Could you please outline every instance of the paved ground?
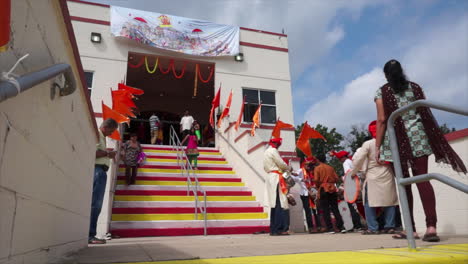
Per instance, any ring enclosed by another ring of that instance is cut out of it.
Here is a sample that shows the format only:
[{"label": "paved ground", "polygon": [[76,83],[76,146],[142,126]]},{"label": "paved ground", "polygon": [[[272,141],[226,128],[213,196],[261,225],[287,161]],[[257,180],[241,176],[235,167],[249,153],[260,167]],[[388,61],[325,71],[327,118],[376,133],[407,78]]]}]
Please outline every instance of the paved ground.
[{"label": "paved ground", "polygon": [[[280,261],[280,257],[246,258],[237,259],[232,257],[242,257],[297,254],[284,257],[287,259],[295,260],[295,264],[304,263],[301,258],[313,259],[326,256],[326,260],[333,260],[332,256],[341,259],[345,256],[353,256],[354,260],[358,260],[357,252],[335,252],[339,251],[349,251],[364,250],[371,262],[359,262],[363,263],[377,263],[376,255],[372,255],[373,249],[392,248],[401,248],[400,252],[409,253],[406,240],[393,240],[390,235],[374,235],[364,236],[358,233],[350,233],[348,234],[296,234],[288,236],[274,237],[265,234],[259,235],[230,235],[208,236],[160,237],[121,239],[113,239],[105,245],[93,245],[79,252],[64,263],[73,264],[135,263],[174,260],[197,260],[186,262],[168,262],[172,263],[275,263],[275,259]],[[428,243],[417,240],[417,247],[451,244],[468,244],[468,236],[441,236],[442,241],[438,243]],[[454,245],[447,251],[453,253],[463,261],[451,263],[468,263],[468,253],[462,253],[468,251],[468,245]],[[437,260],[432,253],[418,252],[420,256],[430,257],[419,264]],[[212,262],[208,260],[219,258],[234,258],[222,260],[232,262]],[[330,253],[313,255],[300,253],[312,253],[314,252],[328,252]],[[315,263],[334,263],[338,262],[345,263],[337,260],[336,262],[312,262]],[[387,255],[393,255],[388,252],[393,250],[385,250]],[[451,255],[449,259],[455,260]],[[294,263],[288,261],[282,263]],[[408,256],[403,257],[410,260]]]}]

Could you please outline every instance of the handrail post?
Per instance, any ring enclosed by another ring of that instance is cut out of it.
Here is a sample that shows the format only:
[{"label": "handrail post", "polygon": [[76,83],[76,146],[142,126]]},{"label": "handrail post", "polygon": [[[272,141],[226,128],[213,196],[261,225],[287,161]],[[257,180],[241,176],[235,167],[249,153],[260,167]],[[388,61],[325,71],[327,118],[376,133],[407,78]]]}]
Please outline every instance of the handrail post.
[{"label": "handrail post", "polygon": [[[389,134],[390,142],[390,146],[392,154],[393,163],[395,175],[398,185],[398,190],[400,198],[400,202],[404,225],[406,230],[406,234],[408,242],[408,246],[412,249],[416,249],[414,234],[407,196],[406,190],[404,185],[402,185],[400,181],[403,177],[402,167],[398,150],[398,145],[396,141],[396,136],[394,128],[392,119],[389,117],[387,128]],[[390,121],[392,123],[390,126]]]},{"label": "handrail post", "polygon": [[[392,154],[393,164],[400,198],[400,202],[404,225],[405,226],[409,249],[416,249],[416,245],[414,235],[414,233],[407,195],[406,191],[405,184],[409,184],[410,181],[404,179],[403,175],[398,146],[394,125],[395,119],[399,116],[413,108],[422,107],[429,107],[444,111],[458,114],[468,116],[468,110],[462,109],[445,104],[438,103],[427,100],[418,100],[398,109],[391,114],[387,122],[387,130],[390,142],[390,146]],[[455,188],[463,191],[466,189],[466,185],[454,180],[448,181],[443,179],[441,180],[442,177],[434,177],[434,178]],[[425,175],[422,177],[426,181],[430,180],[430,175]],[[408,185],[410,189],[412,185]]]},{"label": "handrail post", "polygon": [[[180,167],[180,171],[181,175],[186,176],[187,180],[187,196],[189,196],[192,191],[194,195],[194,201],[195,205],[194,212],[194,216],[195,220],[198,220],[199,203],[198,190],[199,185],[198,178],[192,167],[186,154],[182,146],[173,126],[171,126],[170,131],[171,139],[171,143],[173,147],[177,153],[177,162]],[[206,201],[204,204],[205,208],[200,208],[200,213],[203,213],[205,221],[206,222]],[[191,177],[192,173],[194,178],[195,184],[195,190],[192,189],[192,182]],[[205,224],[205,230],[206,228],[206,223]],[[206,192],[204,194],[206,197]],[[205,232],[206,235],[206,229]]]}]

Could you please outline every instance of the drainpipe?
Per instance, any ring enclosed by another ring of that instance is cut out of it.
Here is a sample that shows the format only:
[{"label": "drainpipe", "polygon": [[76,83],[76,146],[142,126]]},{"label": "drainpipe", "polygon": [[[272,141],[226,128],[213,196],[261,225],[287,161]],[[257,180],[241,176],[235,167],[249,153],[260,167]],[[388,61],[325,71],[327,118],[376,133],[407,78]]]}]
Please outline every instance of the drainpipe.
[{"label": "drainpipe", "polygon": [[51,79],[63,73],[65,80],[63,87],[61,87],[56,83],[53,84],[51,88],[51,99],[53,99],[55,95],[55,89],[58,88],[60,96],[66,96],[72,94],[76,89],[76,83],[70,65],[62,63],[60,64],[56,64],[47,68],[26,74],[12,80],[4,79],[0,79],[0,103],[12,97],[16,96],[20,93],[29,89],[41,83]]}]

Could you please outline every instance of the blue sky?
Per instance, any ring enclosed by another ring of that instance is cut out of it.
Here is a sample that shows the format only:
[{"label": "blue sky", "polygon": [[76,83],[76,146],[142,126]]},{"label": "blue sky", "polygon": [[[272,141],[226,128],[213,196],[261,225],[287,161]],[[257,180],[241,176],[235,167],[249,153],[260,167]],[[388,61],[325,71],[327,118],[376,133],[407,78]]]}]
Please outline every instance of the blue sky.
[{"label": "blue sky", "polygon": [[[157,12],[276,32],[280,32],[284,28],[288,38],[293,97],[294,117],[296,125],[308,120],[312,124],[320,123],[346,134],[354,124],[366,124],[375,118],[375,107],[373,101],[373,95],[376,89],[385,83],[382,68],[386,61],[393,58],[400,60],[410,80],[417,82],[425,89],[426,95],[429,99],[453,105],[464,107],[468,106],[468,1],[462,0],[278,0],[204,0],[192,1],[174,0],[170,1],[154,0],[91,0],[95,2],[104,3]],[[450,114],[435,112],[439,122],[458,128],[468,128],[468,119]]]}]

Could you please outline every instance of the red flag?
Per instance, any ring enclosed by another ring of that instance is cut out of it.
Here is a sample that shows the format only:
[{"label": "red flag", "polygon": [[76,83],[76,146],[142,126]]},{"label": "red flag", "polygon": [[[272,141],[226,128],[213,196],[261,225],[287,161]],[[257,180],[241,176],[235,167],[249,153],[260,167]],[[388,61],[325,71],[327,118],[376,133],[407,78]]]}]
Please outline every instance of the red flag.
[{"label": "red flag", "polygon": [[255,131],[256,127],[260,127],[259,118],[261,108],[261,104],[260,104],[254,115],[252,119],[252,123],[251,136],[253,136],[255,135]]},{"label": "red flag", "polygon": [[301,150],[307,157],[312,157],[312,153],[309,139],[312,138],[320,138],[326,141],[326,140],[319,132],[312,128],[308,125],[307,121],[306,121],[303,127],[300,135],[296,143],[297,148]]},{"label": "red flag", "polygon": [[272,138],[280,138],[281,129],[284,128],[293,128],[294,126],[290,124],[286,123],[283,122],[278,119],[272,132]]},{"label": "red flag", "polygon": [[140,89],[134,88],[126,85],[122,83],[119,83],[118,86],[118,90],[125,90],[129,92],[134,95],[140,95],[144,94],[144,91]]},{"label": "red flag", "polygon": [[231,91],[227,101],[222,113],[218,121],[218,129],[221,125],[221,122],[223,118],[229,115],[230,108],[232,101],[232,89]]},{"label": "red flag", "polygon": [[214,112],[214,109],[220,105],[220,98],[221,84],[220,86],[217,93],[212,101],[212,107],[210,111],[210,115],[209,122],[212,127],[214,127],[214,120],[213,116]]},{"label": "red flag", "polygon": [[102,102],[102,110],[103,120],[110,118],[114,119],[117,123],[120,123],[129,122],[129,118],[113,110],[107,106]]},{"label": "red flag", "polygon": [[245,95],[244,97],[241,105],[241,109],[237,120],[235,126],[235,130],[238,131],[240,124],[242,120],[244,109],[245,99]]}]

